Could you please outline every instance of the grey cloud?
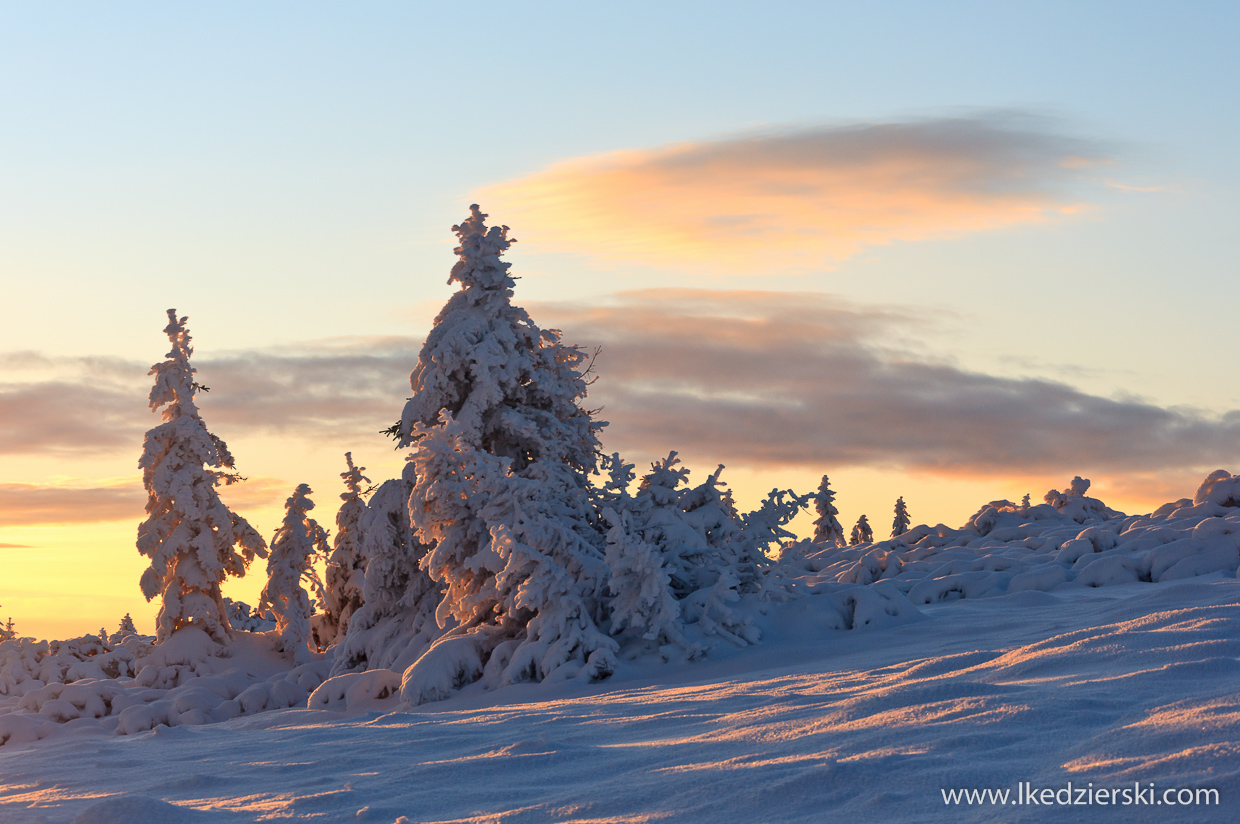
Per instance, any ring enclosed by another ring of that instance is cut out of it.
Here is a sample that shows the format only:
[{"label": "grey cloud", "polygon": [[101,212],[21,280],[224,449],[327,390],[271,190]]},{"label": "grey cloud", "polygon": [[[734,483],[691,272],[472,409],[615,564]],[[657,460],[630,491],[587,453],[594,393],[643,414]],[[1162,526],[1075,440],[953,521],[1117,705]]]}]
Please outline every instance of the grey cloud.
[{"label": "grey cloud", "polygon": [[[566,342],[603,346],[589,400],[612,425],[603,432],[606,448],[653,455],[672,449],[708,455],[735,466],[874,466],[975,473],[1128,473],[1134,477],[1217,467],[1240,458],[1240,411],[1219,416],[1085,393],[1064,383],[974,373],[912,354],[900,341],[901,329],[925,322],[909,311],[857,307],[826,294],[656,290],[621,295],[604,305],[542,304],[531,308],[542,325],[563,327]],[[220,436],[259,431],[326,439],[373,437],[399,415],[421,341],[413,338],[356,339],[198,359],[199,378],[213,389],[200,400],[207,423]],[[145,390],[58,382],[0,386],[0,450],[136,449],[155,418],[145,410]],[[247,493],[264,499],[284,493],[255,487]]]},{"label": "grey cloud", "polygon": [[608,308],[549,307],[570,340],[604,347],[598,362],[599,381],[591,388],[591,405],[603,405],[611,425],[604,433],[607,448],[653,453],[690,449],[738,465],[881,466],[960,472],[1121,472],[1221,465],[1240,456],[1240,411],[1213,418],[1190,410],[1164,408],[1130,399],[1116,400],[1088,394],[1061,383],[972,373],[883,347],[885,317],[855,310],[824,294],[679,292],[629,294]]},{"label": "grey cloud", "polygon": [[421,341],[412,339],[386,339],[376,342],[361,340],[326,349],[295,354],[280,352],[244,353],[203,361],[199,371],[212,390],[200,403],[210,426],[220,434],[241,429],[331,437],[375,434],[398,419],[405,399],[410,394],[409,374],[416,363]]},{"label": "grey cloud", "polygon": [[[650,159],[651,167],[697,174],[736,169],[899,169],[902,173],[915,172],[916,178],[905,182],[942,192],[995,193],[1042,193],[1080,179],[1080,168],[1108,162],[1112,149],[1100,142],[1073,137],[1059,132],[1053,119],[1016,111],[992,111],[972,115],[903,121],[822,126],[700,143]],[[783,179],[783,188],[790,194],[812,195],[815,188]]]},{"label": "grey cloud", "polygon": [[[211,390],[197,399],[209,429],[227,440],[231,435],[255,431],[331,438],[375,434],[395,421],[409,392],[408,378],[422,341],[410,338],[360,338],[325,342],[300,351],[287,347],[267,351],[230,353],[214,358],[195,356],[198,379]],[[135,453],[135,460],[145,432],[160,421],[147,407],[148,366],[122,361],[104,361],[109,375],[104,378],[99,359],[46,358],[32,353],[19,353],[22,366],[46,368],[56,374],[95,374],[95,378],[0,384],[0,454]],[[0,357],[11,372],[17,368],[17,355]]]},{"label": "grey cloud", "polygon": [[146,407],[146,393],[101,381],[94,384],[83,382],[46,381],[35,383],[12,383],[0,385],[0,454],[63,453],[89,454],[111,452],[124,448],[138,449],[143,431],[150,426],[151,416]]}]

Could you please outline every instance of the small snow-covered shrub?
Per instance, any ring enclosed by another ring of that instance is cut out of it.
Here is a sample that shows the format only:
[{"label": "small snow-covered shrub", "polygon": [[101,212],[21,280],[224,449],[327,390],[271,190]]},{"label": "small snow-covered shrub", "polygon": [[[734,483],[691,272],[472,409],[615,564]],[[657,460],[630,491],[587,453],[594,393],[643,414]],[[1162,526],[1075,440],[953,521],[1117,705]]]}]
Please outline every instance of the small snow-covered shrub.
[{"label": "small snow-covered shrub", "polygon": [[362,499],[362,482],[370,483],[370,479],[362,474],[365,468],[354,466],[351,453],[345,452],[347,468],[341,475],[347,490],[340,495],[342,502],[336,517],[336,531],[331,554],[327,561],[324,586],[324,612],[317,632],[319,645],[325,647],[338,643],[346,635],[351,616],[364,604],[364,579],[367,559],[362,549],[361,518],[367,507]]},{"label": "small snow-covered shrub", "polygon": [[309,595],[300,583],[305,579],[314,590],[318,600],[322,601],[322,585],[312,565],[313,558],[319,555],[326,557],[328,550],[325,531],[308,514],[315,506],[309,496],[312,491],[308,485],[300,484],[286,502],[286,514],[282,525],[273,538],[267,567],[268,579],[261,595],[259,610],[270,609],[275,616],[282,650],[292,655],[295,662],[308,662],[311,651],[311,609]]},{"label": "small snow-covered shrub", "polygon": [[224,603],[230,624],[234,630],[254,633],[265,632],[276,629],[277,624],[270,612],[262,613],[254,609],[247,603],[224,597]]},{"label": "small snow-covered shrub", "polygon": [[838,519],[839,512],[834,505],[835,493],[830,489],[828,475],[823,475],[817,492],[813,497],[814,505],[818,518],[814,521],[815,531],[812,539],[814,543],[821,544],[833,543],[841,546],[845,544],[844,530]]}]

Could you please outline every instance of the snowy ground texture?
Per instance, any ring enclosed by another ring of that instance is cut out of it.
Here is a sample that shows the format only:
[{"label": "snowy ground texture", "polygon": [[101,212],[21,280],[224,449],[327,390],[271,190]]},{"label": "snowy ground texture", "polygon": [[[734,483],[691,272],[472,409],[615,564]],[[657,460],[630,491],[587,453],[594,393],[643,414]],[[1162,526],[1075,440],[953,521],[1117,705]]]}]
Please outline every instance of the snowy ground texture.
[{"label": "snowy ground texture", "polygon": [[[240,632],[230,657],[202,661],[189,630],[154,648],[137,636],[68,642],[52,647],[25,640],[0,645],[0,821],[92,824],[261,821],[489,822],[802,821],[1240,821],[1240,477],[1216,472],[1196,494],[1145,516],[1121,516],[1086,494],[1086,481],[1036,507],[995,501],[960,529],[917,527],[896,539],[844,548],[805,542],[784,547],[779,566],[800,595],[783,604],[749,603],[760,644],[740,647],[720,642],[698,660],[661,663],[655,655],[629,657],[608,681],[519,684],[488,692],[480,681],[438,703],[400,704],[401,672],[381,669],[329,678],[330,656],[296,666],[279,654],[274,632]],[[1012,804],[1022,783],[1036,790],[1140,788],[1135,804],[1076,806]],[[944,803],[944,790],[1010,790],[1009,805]],[[1218,790],[1208,806],[1158,804],[1167,790]]]},{"label": "snowy ground texture", "polygon": [[[401,712],[343,715],[329,710],[287,709],[205,726],[160,727],[142,735],[57,736],[35,745],[0,750],[0,820],[7,822],[230,822],[276,820],[335,821],[619,822],[656,821],[1235,821],[1240,807],[1240,609],[1236,579],[1216,575],[1185,581],[1013,595],[927,607],[927,620],[866,632],[816,632],[812,596],[772,612],[763,622],[767,643],[718,660],[640,673],[605,684],[512,687],[485,699],[462,697]],[[1218,788],[1219,807],[945,807],[941,788],[1014,786],[1020,780],[1041,788],[1072,785]]]}]

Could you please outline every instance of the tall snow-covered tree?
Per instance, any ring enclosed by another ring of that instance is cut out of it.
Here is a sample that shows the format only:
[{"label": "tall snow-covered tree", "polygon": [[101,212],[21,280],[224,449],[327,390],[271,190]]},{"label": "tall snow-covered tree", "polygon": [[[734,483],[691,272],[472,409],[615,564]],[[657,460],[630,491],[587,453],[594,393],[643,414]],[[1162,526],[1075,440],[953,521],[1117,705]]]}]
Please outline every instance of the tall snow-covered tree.
[{"label": "tall snow-covered tree", "polygon": [[[595,471],[600,426],[580,404],[586,393],[583,351],[562,343],[558,331],[540,329],[525,311],[511,303],[514,281],[500,257],[511,245],[506,227],[486,227],[484,214],[474,205],[469,218],[454,229],[460,240],[449,282],[461,285],[438,316],[411,376],[412,393],[397,430],[402,444],[418,446],[413,456],[417,481],[409,501],[410,515],[422,542],[435,544],[422,563],[427,572],[447,589],[438,614],[442,626],[451,618],[461,625],[451,648],[486,663],[499,646],[510,663],[492,665],[501,681],[584,675],[601,678],[610,673],[615,643],[599,629],[608,577],[603,557],[604,534],[592,505],[588,474]],[[406,677],[406,700],[421,701],[430,696],[419,686],[442,650]]]},{"label": "tall snow-covered tree", "polygon": [[817,493],[813,497],[815,509],[819,517],[814,521],[815,531],[813,539],[813,543],[834,543],[840,546],[844,544],[845,540],[843,527],[838,520],[838,509],[834,506],[835,492],[830,489],[828,476],[823,474]]},{"label": "tall snow-covered tree", "polygon": [[318,631],[320,645],[326,647],[338,642],[346,633],[351,616],[362,604],[366,559],[361,549],[361,533],[359,523],[366,506],[362,499],[362,482],[370,483],[370,479],[362,474],[365,468],[354,466],[350,452],[345,452],[347,470],[340,474],[347,490],[340,495],[342,503],[336,516],[336,531],[333,542],[333,549],[325,570],[324,611]]},{"label": "tall snow-covered tree", "polygon": [[894,538],[908,531],[909,526],[911,522],[906,505],[901,495],[897,500],[894,507],[894,518],[890,537]]},{"label": "tall snow-covered tree", "polygon": [[188,362],[193,351],[185,317],[178,318],[174,309],[169,309],[166,333],[173,346],[165,361],[151,367],[156,380],[149,396],[151,411],[162,410],[162,423],[147,432],[139,464],[148,496],[147,517],[138,527],[137,548],[151,563],[141,578],[141,589],[148,601],[160,595],[161,607],[156,620],[157,642],[165,641],[175,632],[190,625],[202,629],[218,644],[228,644],[230,628],[221,593],[221,583],[229,576],[242,577],[255,556],[266,557],[264,539],[241,517],[229,510],[218,496],[217,485],[237,481],[233,458],[223,441],[208,431],[193,399],[200,387],[194,380],[195,369]]},{"label": "tall snow-covered tree", "polygon": [[447,281],[461,286],[439,313],[410,378],[413,395],[404,407],[398,434],[400,446],[413,445],[420,437],[414,426],[437,427],[441,411],[447,410],[471,444],[491,454],[511,459],[513,473],[520,473],[539,459],[565,465],[581,475],[577,485],[585,489],[585,474],[594,471],[599,447],[597,432],[606,424],[594,421],[580,403],[587,391],[581,368],[588,357],[580,349],[561,343],[559,331],[539,329],[525,310],[511,303],[515,281],[507,272],[512,265],[499,259],[515,240],[507,238],[508,226],[485,226],[485,215],[474,204],[469,218],[453,229],[461,243],[455,250],[459,258]]},{"label": "tall snow-covered tree", "polygon": [[286,512],[282,525],[273,538],[267,566],[268,581],[260,596],[259,613],[268,608],[275,615],[282,651],[293,654],[295,662],[309,660],[311,637],[311,606],[308,592],[300,585],[303,580],[308,581],[320,603],[322,599],[322,585],[312,565],[315,556],[327,557],[328,551],[326,531],[308,513],[316,506],[309,496],[313,492],[307,484],[300,484],[286,502]]},{"label": "tall snow-covered tree", "polygon": [[851,534],[849,541],[850,545],[856,545],[864,543],[869,543],[873,541],[873,534],[866,515],[862,514],[853,528]]}]

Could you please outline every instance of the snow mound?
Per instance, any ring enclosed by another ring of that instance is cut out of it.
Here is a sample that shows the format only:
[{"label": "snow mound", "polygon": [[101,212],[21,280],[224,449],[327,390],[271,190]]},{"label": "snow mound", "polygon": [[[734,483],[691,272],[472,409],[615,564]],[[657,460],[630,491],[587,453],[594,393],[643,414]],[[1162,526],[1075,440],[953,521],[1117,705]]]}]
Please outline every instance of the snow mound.
[{"label": "snow mound", "polygon": [[1221,470],[1208,476],[1194,498],[1166,505],[1150,515],[1126,516],[1085,495],[1090,482],[1076,477],[1065,492],[1050,490],[1041,506],[1021,506],[998,500],[985,506],[961,528],[918,526],[891,540],[841,547],[834,544],[786,547],[783,555],[789,564],[803,568],[812,591],[825,584],[888,585],[903,593],[914,606],[1032,591],[1159,582],[1217,574],[1233,578],[1240,563],[1240,477]]},{"label": "snow mound", "polygon": [[370,671],[337,675],[326,680],[309,695],[308,705],[310,709],[338,710],[353,713],[389,710],[393,708],[402,683],[401,674],[385,669],[375,669]]}]

